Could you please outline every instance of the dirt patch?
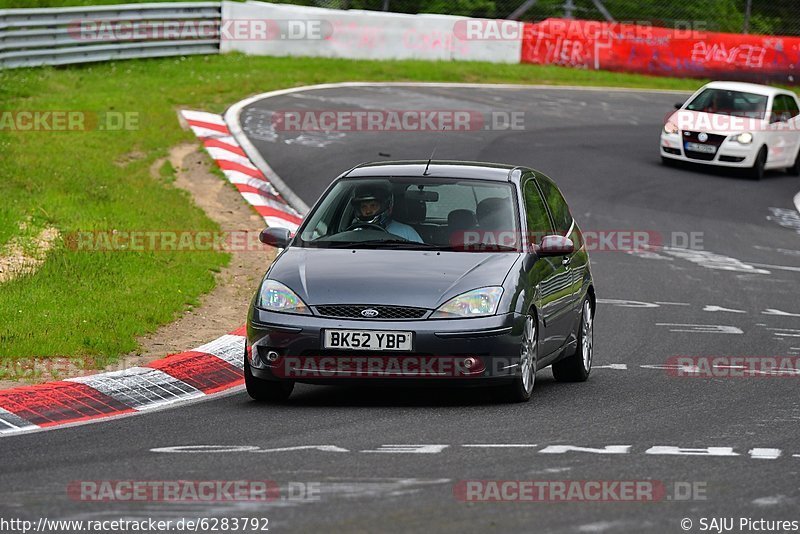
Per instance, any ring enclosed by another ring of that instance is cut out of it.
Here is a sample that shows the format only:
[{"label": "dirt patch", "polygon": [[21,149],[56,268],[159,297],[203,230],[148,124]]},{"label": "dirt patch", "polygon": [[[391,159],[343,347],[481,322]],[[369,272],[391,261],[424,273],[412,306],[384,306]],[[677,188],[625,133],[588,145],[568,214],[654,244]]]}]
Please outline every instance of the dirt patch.
[{"label": "dirt patch", "polygon": [[[216,287],[201,299],[200,305],[185,313],[177,320],[160,328],[154,333],[139,340],[141,348],[137,353],[127,355],[112,367],[116,369],[143,364],[170,354],[193,349],[243,325],[246,319],[247,308],[261,278],[276,254],[274,248],[265,247],[260,251],[231,250],[231,262],[216,275]],[[257,235],[265,226],[263,220],[230,184],[211,172],[211,161],[195,144],[182,144],[171,149],[168,160],[176,172],[175,186],[188,191],[197,205],[225,231],[245,231]],[[159,160],[151,168],[151,175],[157,179],[164,160]]]},{"label": "dirt patch", "polygon": [[139,150],[134,150],[130,152],[121,156],[114,161],[114,164],[119,167],[126,167],[129,163],[143,159],[147,156],[146,152]]},{"label": "dirt patch", "polygon": [[[28,238],[21,236],[12,238],[0,252],[0,284],[11,280],[20,276],[34,273],[44,261],[48,252],[60,235],[57,229],[49,227],[40,231],[37,235]],[[27,222],[21,222],[19,230],[24,231],[28,229]]]},{"label": "dirt patch", "polygon": [[[231,258],[229,265],[216,274],[216,286],[211,292],[201,297],[199,305],[184,313],[176,320],[159,328],[156,332],[139,339],[140,350],[124,356],[104,370],[117,370],[147,363],[170,354],[190,350],[215,339],[243,325],[246,319],[247,308],[261,278],[275,256],[275,249],[265,246],[256,251],[230,250]],[[156,180],[164,179],[160,171],[168,160],[176,174],[173,185],[189,192],[194,202],[225,231],[245,231],[257,235],[264,227],[264,221],[229,183],[211,171],[212,162],[197,145],[188,143],[173,147],[168,157],[155,161],[149,170]],[[25,380],[26,384],[89,374],[69,362],[60,362],[57,376],[43,376],[37,380]],[[0,389],[15,387],[24,383],[0,379]]]}]

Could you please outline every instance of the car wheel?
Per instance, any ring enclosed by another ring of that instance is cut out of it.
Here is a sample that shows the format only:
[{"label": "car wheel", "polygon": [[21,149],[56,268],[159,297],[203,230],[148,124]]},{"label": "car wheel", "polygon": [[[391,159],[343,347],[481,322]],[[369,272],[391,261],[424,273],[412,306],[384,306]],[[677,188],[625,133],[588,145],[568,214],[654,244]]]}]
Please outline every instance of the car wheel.
[{"label": "car wheel", "polygon": [[294,385],[294,381],[274,381],[259,379],[253,375],[246,354],[244,360],[244,373],[246,389],[248,394],[253,400],[262,401],[278,402],[287,400],[293,391]]},{"label": "car wheel", "polygon": [[520,347],[520,352],[518,368],[520,372],[515,377],[513,382],[508,389],[508,396],[510,401],[515,402],[526,402],[530,400],[533,390],[535,382],[536,369],[538,358],[538,330],[536,321],[533,315],[528,315],[525,320]]},{"label": "car wheel", "polygon": [[799,151],[792,166],[787,168],[787,172],[792,175],[795,176],[800,176],[800,153]]},{"label": "car wheel", "polygon": [[757,156],[755,161],[753,165],[748,172],[750,178],[757,181],[761,180],[764,176],[765,169],[765,165],[767,158],[767,147],[762,147]]},{"label": "car wheel", "polygon": [[573,354],[557,362],[552,365],[552,370],[555,380],[562,382],[577,382],[587,380],[591,370],[593,355],[593,310],[588,297],[583,303],[578,333],[576,350]]}]

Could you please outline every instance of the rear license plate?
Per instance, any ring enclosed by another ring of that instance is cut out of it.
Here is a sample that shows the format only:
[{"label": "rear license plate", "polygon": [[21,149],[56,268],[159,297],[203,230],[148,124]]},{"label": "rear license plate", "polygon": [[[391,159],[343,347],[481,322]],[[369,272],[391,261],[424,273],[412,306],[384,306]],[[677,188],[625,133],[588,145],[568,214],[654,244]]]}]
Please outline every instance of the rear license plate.
[{"label": "rear license plate", "polygon": [[685,142],[685,149],[687,150],[704,153],[712,154],[716,152],[716,147],[712,145],[708,145],[697,143],[689,142]]},{"label": "rear license plate", "polygon": [[335,330],[325,329],[324,334],[324,349],[331,349],[367,350],[378,351],[409,351],[413,350],[412,342],[413,336],[412,332],[349,330]]}]

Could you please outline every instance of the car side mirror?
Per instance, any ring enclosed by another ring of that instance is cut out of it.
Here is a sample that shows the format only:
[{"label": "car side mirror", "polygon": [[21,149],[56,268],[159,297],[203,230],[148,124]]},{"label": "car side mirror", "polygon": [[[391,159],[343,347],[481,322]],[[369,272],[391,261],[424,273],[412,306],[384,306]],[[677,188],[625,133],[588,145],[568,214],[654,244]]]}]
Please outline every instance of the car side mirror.
[{"label": "car side mirror", "polygon": [[683,105],[683,103],[679,102],[677,103],[675,103],[674,106],[675,109],[681,109],[681,108]]},{"label": "car side mirror", "polygon": [[548,235],[543,237],[539,245],[534,248],[538,256],[543,257],[561,256],[570,254],[574,252],[574,244],[572,240],[564,236],[558,235]]},{"label": "car side mirror", "polygon": [[264,244],[279,248],[286,248],[291,240],[291,234],[289,230],[285,228],[276,227],[274,228],[265,228],[260,232],[259,239]]}]

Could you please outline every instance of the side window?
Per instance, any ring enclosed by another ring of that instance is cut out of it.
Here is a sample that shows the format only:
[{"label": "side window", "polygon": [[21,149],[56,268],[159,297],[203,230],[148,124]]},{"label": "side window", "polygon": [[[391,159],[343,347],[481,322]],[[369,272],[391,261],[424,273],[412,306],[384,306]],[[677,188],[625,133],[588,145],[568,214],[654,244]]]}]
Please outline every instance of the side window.
[{"label": "side window", "polygon": [[529,242],[538,244],[543,236],[552,234],[553,230],[550,221],[544,202],[534,180],[530,179],[526,183],[524,187],[524,200]]},{"label": "side window", "polygon": [[551,212],[557,231],[560,235],[566,236],[572,223],[572,218],[565,200],[555,185],[547,179],[538,179],[537,181],[541,188]]},{"label": "side window", "polygon": [[790,116],[793,117],[800,115],[800,110],[796,101],[793,97],[789,96],[785,96],[786,100],[786,108]]},{"label": "side window", "polygon": [[786,103],[786,99],[785,95],[776,95],[773,102],[772,111],[770,122],[774,123],[788,118],[787,113]]}]

